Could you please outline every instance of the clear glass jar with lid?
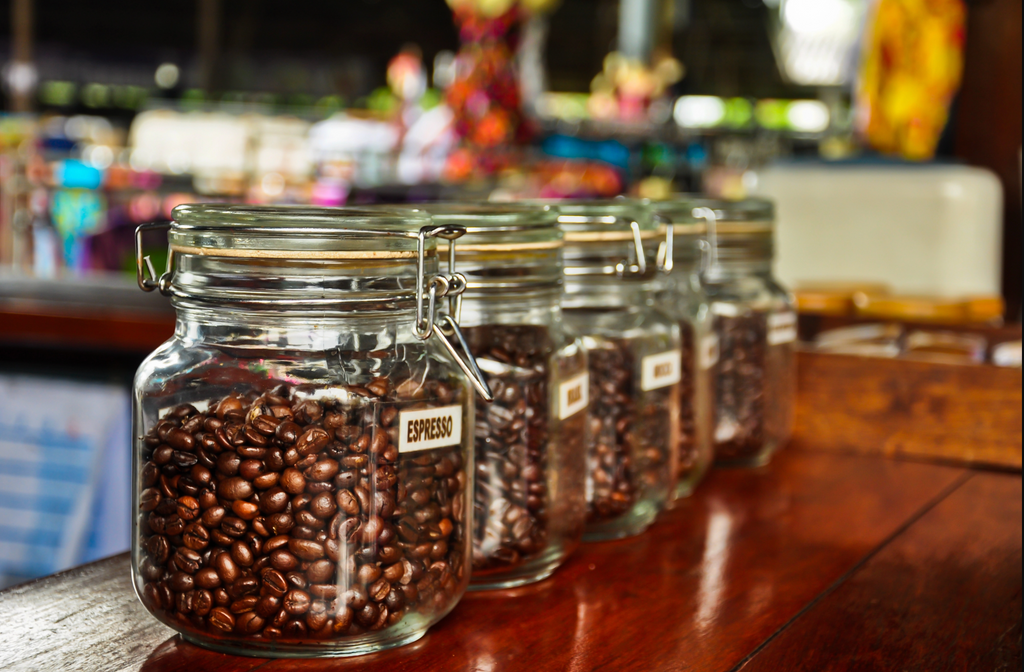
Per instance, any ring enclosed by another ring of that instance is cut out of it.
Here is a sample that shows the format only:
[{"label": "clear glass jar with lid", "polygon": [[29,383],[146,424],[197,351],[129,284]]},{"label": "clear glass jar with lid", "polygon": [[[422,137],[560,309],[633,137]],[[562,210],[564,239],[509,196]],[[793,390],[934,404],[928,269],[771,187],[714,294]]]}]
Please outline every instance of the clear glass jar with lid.
[{"label": "clear glass jar with lid", "polygon": [[140,286],[169,294],[177,313],[176,333],[141,364],[134,383],[134,466],[132,572],[138,596],[153,615],[194,643],[233,653],[264,656],[334,656],[366,653],[414,641],[455,606],[469,582],[473,459],[474,394],[469,381],[473,363],[444,335],[458,332],[451,320],[434,310],[438,300],[463,288],[455,275],[438,275],[437,239],[458,237],[459,229],[436,227],[422,212],[204,205],[176,207],[169,231],[169,269],[157,280],[147,259],[138,258]]},{"label": "clear glass jar with lid", "polygon": [[641,202],[622,200],[608,201],[562,201],[555,205],[566,240],[565,259],[566,293],[562,303],[567,322],[581,336],[589,358],[590,401],[587,434],[587,525],[584,540],[612,539],[637,534],[646,529],[665,506],[671,488],[679,426],[679,390],[682,377],[679,326],[653,305],[659,278],[657,252],[664,235]]},{"label": "clear glass jar with lid", "polygon": [[475,422],[476,474],[473,533],[473,570],[470,589],[506,588],[538,581],[552,574],[581,541],[584,513],[583,443],[587,398],[587,357],[578,339],[564,328],[560,301],[563,289],[562,266],[563,238],[553,211],[546,206],[478,203],[450,204],[423,204],[437,225],[463,226],[467,233],[458,243],[459,272],[466,275],[468,286],[461,298],[459,320],[469,346],[495,398],[491,404],[478,403]]},{"label": "clear glass jar with lid", "polygon": [[682,371],[679,394],[680,431],[677,446],[674,495],[676,499],[688,496],[702,479],[713,460],[712,431],[713,424],[712,381],[710,369],[717,362],[717,338],[711,329],[709,305],[701,280],[706,248],[706,224],[692,215],[692,208],[681,202],[660,202],[649,204],[656,219],[665,226],[668,237],[663,259],[668,271],[658,292],[657,305],[679,323],[681,337]]},{"label": "clear glass jar with lid", "polygon": [[795,397],[795,343],[797,336],[797,318],[792,299],[772,276],[771,267],[774,251],[774,206],[770,201],[757,199],[730,202],[710,199],[685,199],[677,208],[689,211],[693,222],[705,224],[708,255],[702,277],[702,283],[707,296],[718,355],[713,371],[712,394],[714,409],[713,442],[716,465],[752,466],[766,463],[774,451],[789,440]]}]

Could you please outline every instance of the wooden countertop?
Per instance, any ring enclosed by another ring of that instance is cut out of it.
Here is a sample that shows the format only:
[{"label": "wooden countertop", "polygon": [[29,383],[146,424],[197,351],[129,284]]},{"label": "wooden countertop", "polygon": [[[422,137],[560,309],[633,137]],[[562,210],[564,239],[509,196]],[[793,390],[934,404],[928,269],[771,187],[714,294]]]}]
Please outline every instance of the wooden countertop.
[{"label": "wooden countertop", "polygon": [[647,533],[633,539],[585,545],[551,580],[511,591],[471,594],[420,642],[395,650],[354,659],[268,660],[211,653],[184,642],[146,613],[131,589],[126,554],[0,592],[0,669],[122,671],[348,670],[396,672],[434,670],[615,671],[704,670],[1020,670],[1021,660],[1021,475],[895,460],[873,455],[845,455],[789,449],[763,469],[714,471],[692,497],[661,517]]}]

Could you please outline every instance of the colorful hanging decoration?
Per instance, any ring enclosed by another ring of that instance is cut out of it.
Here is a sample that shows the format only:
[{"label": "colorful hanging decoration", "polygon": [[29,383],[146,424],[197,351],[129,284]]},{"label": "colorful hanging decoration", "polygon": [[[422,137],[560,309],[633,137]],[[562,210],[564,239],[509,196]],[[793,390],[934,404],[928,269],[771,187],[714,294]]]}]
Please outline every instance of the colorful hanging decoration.
[{"label": "colorful hanging decoration", "polygon": [[858,126],[867,143],[881,152],[896,154],[911,160],[926,160],[932,158],[948,118],[949,108],[961,82],[965,36],[966,9],[963,0],[878,0],[868,24],[857,94]]},{"label": "colorful hanging decoration", "polygon": [[519,148],[533,136],[533,129],[523,113],[516,59],[522,21],[534,12],[547,11],[557,3],[547,0],[447,0],[459,29],[461,46],[456,61],[456,77],[447,91],[447,102],[454,115],[456,132],[462,141],[449,157],[445,172],[448,179],[455,181],[487,177],[517,163],[520,159]]}]

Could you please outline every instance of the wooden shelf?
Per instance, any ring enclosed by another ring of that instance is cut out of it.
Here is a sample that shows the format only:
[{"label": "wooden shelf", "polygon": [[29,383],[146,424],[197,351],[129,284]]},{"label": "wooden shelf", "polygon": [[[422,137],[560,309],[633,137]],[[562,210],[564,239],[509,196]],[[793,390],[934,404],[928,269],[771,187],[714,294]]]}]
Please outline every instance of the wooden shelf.
[{"label": "wooden shelf", "polygon": [[603,670],[656,672],[663,670],[757,670],[938,669],[955,660],[957,669],[1019,669],[1021,660],[1021,477],[955,467],[890,460],[877,456],[818,453],[786,449],[765,469],[713,471],[694,495],[663,516],[644,534],[633,539],[585,545],[549,580],[516,590],[470,594],[419,643],[353,660],[268,660],[211,653],[185,642],[146,613],[131,589],[127,554],[0,592],[0,669],[31,670],[77,669],[142,671],[345,670],[400,672],[430,670]]}]

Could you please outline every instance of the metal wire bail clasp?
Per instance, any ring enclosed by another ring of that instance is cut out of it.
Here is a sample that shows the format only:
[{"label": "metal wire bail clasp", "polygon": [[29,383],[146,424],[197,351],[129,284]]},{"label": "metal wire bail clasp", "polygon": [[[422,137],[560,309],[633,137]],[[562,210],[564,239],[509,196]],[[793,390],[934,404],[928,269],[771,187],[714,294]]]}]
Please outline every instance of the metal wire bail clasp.
[{"label": "metal wire bail clasp", "polygon": [[646,257],[644,251],[639,221],[630,221],[630,225],[635,252],[635,259],[636,263],[627,265],[625,262],[621,261],[616,265],[616,271],[619,276],[622,277],[628,274],[633,275],[645,275],[647,271],[647,266]]},{"label": "metal wire bail clasp", "polygon": [[702,254],[700,271],[702,275],[710,269],[717,267],[718,261],[717,217],[713,209],[706,207],[699,207],[693,209],[692,213],[694,217],[702,219],[706,222],[707,239],[700,242],[700,247]]},{"label": "metal wire bail clasp", "polygon": [[658,270],[666,274],[671,273],[674,268],[674,226],[672,222],[668,221],[660,215],[655,214],[655,221],[661,222],[666,229],[665,240],[661,241],[658,246],[656,262]]},{"label": "metal wire bail clasp", "polygon": [[143,256],[143,245],[142,240],[144,231],[166,229],[170,227],[170,222],[152,222],[139,225],[135,231],[135,250],[137,273],[137,282],[141,290],[148,292],[159,289],[160,293],[166,296],[171,294],[171,281],[173,274],[172,265],[173,255],[168,244],[168,252],[167,261],[164,273],[158,277],[149,255]]},{"label": "metal wire bail clasp", "polygon": [[[467,286],[467,278],[455,271],[455,240],[465,234],[465,227],[449,225],[423,227],[418,234],[417,251],[416,323],[414,329],[415,335],[423,341],[433,335],[438,338],[480,395],[487,402],[493,401],[493,396],[458,326],[457,321],[461,306],[461,296]],[[427,280],[425,268],[425,240],[432,237],[442,238],[449,241],[448,263],[448,275],[436,275]],[[441,315],[441,325],[435,322],[437,298],[449,298],[448,313]],[[450,336],[454,336],[462,352],[451,343]]]}]

